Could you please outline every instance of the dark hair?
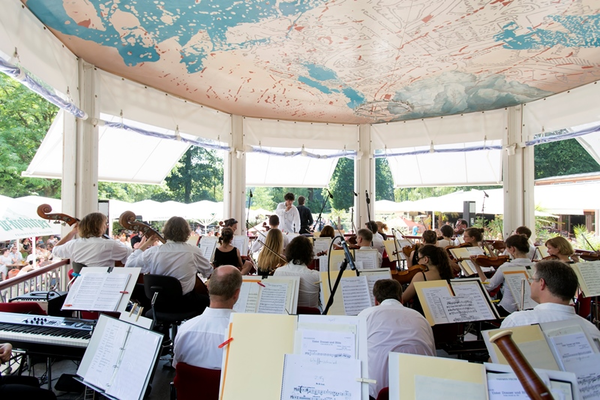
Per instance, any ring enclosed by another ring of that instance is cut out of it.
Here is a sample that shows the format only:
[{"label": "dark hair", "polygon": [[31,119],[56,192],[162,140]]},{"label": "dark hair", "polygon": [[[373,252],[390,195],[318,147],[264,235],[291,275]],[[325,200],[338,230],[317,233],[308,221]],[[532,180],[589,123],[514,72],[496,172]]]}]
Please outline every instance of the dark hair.
[{"label": "dark hair", "polygon": [[368,229],[363,229],[365,228],[358,230],[357,235],[358,236],[362,238],[362,239],[366,241],[371,242],[373,241],[373,233]]},{"label": "dark hair", "polygon": [[210,279],[210,283],[208,287],[209,295],[212,296],[219,296],[223,298],[223,300],[230,300],[235,294],[236,290],[240,288],[243,280],[240,271],[235,267],[231,269],[219,267],[215,269]]},{"label": "dark hair", "polygon": [[464,219],[460,219],[456,221],[458,222],[457,223],[461,225],[466,225],[464,226],[468,227],[468,222]]},{"label": "dark hair", "polygon": [[382,303],[385,299],[393,299],[401,301],[402,295],[402,288],[399,282],[393,279],[381,279],[376,281],[373,287],[373,294],[378,303]]},{"label": "dark hair", "polygon": [[535,266],[534,280],[544,279],[544,280],[549,291],[554,295],[565,301],[572,299],[575,295],[579,285],[577,276],[571,266],[568,265],[563,262],[554,260],[539,261]]},{"label": "dark hair", "polygon": [[305,201],[305,197],[303,196],[299,196],[298,199],[298,204],[300,205],[304,205]]},{"label": "dark hair", "polygon": [[516,248],[519,252],[524,253],[528,253],[529,251],[529,244],[527,239],[524,235],[518,234],[516,234],[511,236],[505,241],[506,247],[512,247]]},{"label": "dark hair", "polygon": [[170,240],[177,242],[186,242],[191,234],[191,229],[188,223],[184,218],[180,217],[171,217],[166,223],[163,229],[163,232],[165,239]]},{"label": "dark hair", "polygon": [[483,229],[477,228],[467,228],[464,233],[473,238],[478,242],[482,241],[483,239]]},{"label": "dark hair", "polygon": [[422,235],[423,242],[427,244],[436,244],[437,240],[437,235],[435,231],[431,230],[425,230]]},{"label": "dark hair", "polygon": [[303,236],[296,236],[286,247],[285,252],[285,256],[289,263],[299,265],[303,264],[307,266],[312,262],[313,258],[313,247],[311,241],[307,238]]},{"label": "dark hair", "polygon": [[226,227],[231,227],[239,222],[234,218],[231,218],[224,221],[223,222],[223,226]]},{"label": "dark hair", "polygon": [[226,227],[222,229],[221,234],[219,241],[222,243],[226,243],[226,244],[230,243],[233,239],[234,233],[231,227]]},{"label": "dark hair", "polygon": [[559,236],[557,236],[546,241],[545,243],[546,247],[549,243],[552,247],[558,248],[559,254],[564,255],[571,256],[574,252],[574,251],[571,244],[570,244],[568,240],[563,237]]},{"label": "dark hair", "polygon": [[454,235],[454,231],[452,227],[449,225],[443,225],[440,229],[441,232],[444,237],[451,237]]},{"label": "dark hair", "polygon": [[438,270],[439,274],[442,279],[450,279],[454,278],[454,274],[450,265],[450,261],[447,253],[445,249],[439,247],[431,244],[427,244],[418,248],[418,253],[420,257],[427,257],[430,259],[430,263],[435,266]]},{"label": "dark hair", "polygon": [[327,226],[324,226],[320,233],[319,237],[327,237],[334,238],[335,236],[335,232],[333,227],[329,225],[325,225]]},{"label": "dark hair", "polygon": [[284,199],[285,200],[292,200],[292,202],[295,198],[294,194],[290,192],[289,192],[285,194]]},{"label": "dark hair", "polygon": [[369,221],[364,225],[373,233],[377,233],[378,231],[378,227],[375,221]]},{"label": "dark hair", "polygon": [[524,226],[519,226],[515,231],[516,234],[523,235],[528,239],[531,237],[532,233],[532,232],[528,227]]},{"label": "dark hair", "polygon": [[79,222],[78,227],[78,232],[80,237],[85,238],[96,237],[100,237],[105,233],[106,227],[107,217],[103,214],[99,212],[94,212],[87,215]]},{"label": "dark hair", "polygon": [[274,214],[270,216],[269,217],[269,225],[273,227],[274,226],[279,226],[280,222],[278,215]]}]

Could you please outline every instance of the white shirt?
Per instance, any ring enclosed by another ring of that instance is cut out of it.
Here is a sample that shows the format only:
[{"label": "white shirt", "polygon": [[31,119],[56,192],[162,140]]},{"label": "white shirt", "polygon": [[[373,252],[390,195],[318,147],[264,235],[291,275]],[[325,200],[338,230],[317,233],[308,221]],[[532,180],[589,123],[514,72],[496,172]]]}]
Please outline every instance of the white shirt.
[{"label": "white shirt", "polygon": [[311,270],[304,265],[298,265],[290,263],[278,268],[274,272],[273,276],[300,276],[300,282],[298,306],[309,307],[318,307],[319,303],[319,293],[320,287],[318,283],[320,280],[320,273],[315,270]]},{"label": "white shirt", "polygon": [[540,323],[568,320],[573,320],[577,323],[580,322],[585,331],[591,338],[600,340],[600,332],[597,327],[590,322],[575,313],[574,307],[555,303],[543,303],[538,305],[532,310],[515,312],[505,318],[501,325],[501,328],[529,325]]},{"label": "white shirt", "polygon": [[370,384],[370,395],[376,398],[381,389],[389,386],[388,367],[388,356],[390,352],[395,352],[435,356],[435,344],[432,330],[426,319],[417,311],[404,307],[399,301],[392,299],[386,299],[380,305],[367,308],[359,313],[358,317],[366,320],[367,330],[368,360],[369,378],[377,380],[376,384]]},{"label": "white shirt", "polygon": [[144,251],[138,249],[134,251],[127,261],[125,267],[142,267],[142,273],[171,276],[177,278],[180,282],[182,286],[182,291],[184,295],[191,292],[194,288],[196,280],[196,273],[201,273],[203,277],[208,278],[212,273],[213,269],[209,261],[202,254],[201,249],[184,242],[175,242],[168,239],[165,244],[158,246],[151,247]]},{"label": "white shirt", "polygon": [[[263,248],[267,233],[261,232],[257,232],[257,237],[254,241],[251,247],[251,253],[255,253],[259,252]],[[283,246],[284,250],[285,248],[289,243],[290,239],[289,238],[286,234],[282,232],[283,242]]]},{"label": "white shirt", "polygon": [[69,241],[61,245],[55,246],[53,249],[52,254],[63,259],[70,259],[71,262],[75,262],[83,264],[89,267],[114,267],[116,261],[126,262],[132,251],[131,247],[116,240],[99,237],[93,237],[89,238],[81,238]]},{"label": "white shirt", "polygon": [[378,233],[374,233],[373,236],[372,247],[378,250],[382,256],[385,249],[383,237]]},{"label": "white shirt", "polygon": [[189,365],[199,367],[210,369],[221,369],[224,348],[220,349],[218,346],[226,340],[230,317],[233,309],[209,308],[204,309],[203,314],[197,316],[181,325],[175,338],[174,345],[173,368],[179,362],[183,362]]},{"label": "white shirt", "polygon": [[[503,264],[496,270],[494,275],[490,278],[489,283],[485,286],[489,293],[504,283],[504,271],[509,267],[526,266],[534,264],[528,259],[522,258],[518,258]],[[510,313],[517,311],[517,304],[510,289],[506,285],[503,289],[502,299],[499,304],[507,311]]]},{"label": "white shirt", "polygon": [[278,216],[280,220],[280,231],[285,232],[296,233],[300,231],[300,216],[298,211],[296,207],[292,205],[290,210],[286,210],[285,202],[279,203],[275,211]]}]

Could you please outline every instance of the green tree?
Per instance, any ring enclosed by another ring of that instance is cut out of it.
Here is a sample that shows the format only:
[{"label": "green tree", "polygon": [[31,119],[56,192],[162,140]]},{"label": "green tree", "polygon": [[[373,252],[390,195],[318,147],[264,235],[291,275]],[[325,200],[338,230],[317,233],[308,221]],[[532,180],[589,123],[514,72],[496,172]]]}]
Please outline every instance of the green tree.
[{"label": "green tree", "polygon": [[375,175],[376,181],[376,200],[387,200],[394,201],[394,184],[392,175],[391,170],[389,166],[388,160],[384,158],[376,158],[376,171]]},{"label": "green tree", "polygon": [[26,178],[20,174],[27,169],[52,122],[57,112],[57,108],[11,78],[0,73],[0,193],[10,197],[18,197],[33,194],[49,197],[60,197],[60,180],[56,179]]},{"label": "green tree", "polygon": [[330,188],[334,197],[331,201],[332,207],[337,210],[346,210],[354,205],[354,200],[353,196],[354,190],[354,159],[346,158],[340,158],[338,161],[330,182]]},{"label": "green tree", "polygon": [[192,146],[186,152],[180,161],[165,180],[168,187],[173,194],[172,200],[187,203],[203,200],[222,201],[223,197],[223,163],[222,159],[215,150],[208,150],[200,147]]},{"label": "green tree", "polygon": [[558,176],[584,173],[600,171],[600,166],[594,159],[579,143],[576,139],[569,139],[567,140],[542,144],[535,146],[535,155],[534,159],[535,165],[535,179]]}]

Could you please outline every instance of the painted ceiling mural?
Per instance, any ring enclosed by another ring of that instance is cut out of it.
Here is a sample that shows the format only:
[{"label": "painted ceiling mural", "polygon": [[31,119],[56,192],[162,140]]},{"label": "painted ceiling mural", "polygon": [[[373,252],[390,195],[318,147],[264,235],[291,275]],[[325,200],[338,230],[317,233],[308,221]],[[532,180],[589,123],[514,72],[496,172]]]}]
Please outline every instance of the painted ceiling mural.
[{"label": "painted ceiling mural", "polygon": [[255,117],[342,123],[373,123],[496,109],[529,101],[567,90],[600,79],[600,1],[594,0],[164,0],[23,0],[27,7],[77,55],[107,71],[229,113]]}]

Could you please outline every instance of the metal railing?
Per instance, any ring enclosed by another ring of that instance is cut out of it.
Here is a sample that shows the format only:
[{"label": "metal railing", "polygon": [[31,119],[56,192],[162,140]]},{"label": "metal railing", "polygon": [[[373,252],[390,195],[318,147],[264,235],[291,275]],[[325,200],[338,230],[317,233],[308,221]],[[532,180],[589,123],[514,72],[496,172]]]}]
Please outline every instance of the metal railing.
[{"label": "metal railing", "polygon": [[70,268],[70,264],[69,260],[62,260],[46,266],[29,272],[25,274],[8,279],[0,282],[0,302],[7,302],[11,299],[35,291],[66,291],[69,280],[68,276],[68,272]]}]

